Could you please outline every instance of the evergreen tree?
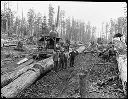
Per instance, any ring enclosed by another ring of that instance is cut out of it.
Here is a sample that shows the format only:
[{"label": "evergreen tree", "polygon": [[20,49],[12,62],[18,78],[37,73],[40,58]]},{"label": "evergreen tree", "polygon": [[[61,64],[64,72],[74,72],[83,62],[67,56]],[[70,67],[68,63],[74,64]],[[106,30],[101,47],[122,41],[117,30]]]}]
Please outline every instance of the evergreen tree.
[{"label": "evergreen tree", "polygon": [[51,27],[54,23],[54,9],[50,3],[49,6],[49,12],[48,17],[49,15],[48,24],[50,28],[51,28]]},{"label": "evergreen tree", "polygon": [[34,28],[35,15],[35,13],[33,9],[29,9],[28,13],[27,14],[29,27],[30,32],[30,36],[33,36],[34,31],[33,27]]}]

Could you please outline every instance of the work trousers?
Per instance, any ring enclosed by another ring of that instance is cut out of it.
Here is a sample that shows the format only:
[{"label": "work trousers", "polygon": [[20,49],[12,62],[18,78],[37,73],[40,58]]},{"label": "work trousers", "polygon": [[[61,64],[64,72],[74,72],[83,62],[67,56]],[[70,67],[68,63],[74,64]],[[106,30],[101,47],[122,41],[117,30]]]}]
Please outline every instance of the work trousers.
[{"label": "work trousers", "polygon": [[57,72],[58,68],[58,61],[54,61],[54,71]]},{"label": "work trousers", "polygon": [[70,61],[70,67],[73,67],[74,63],[74,58],[71,58]]},{"label": "work trousers", "polygon": [[60,68],[63,69],[64,67],[64,60],[62,59],[60,59]]},{"label": "work trousers", "polygon": [[67,57],[64,61],[64,69],[68,68],[67,67]]}]

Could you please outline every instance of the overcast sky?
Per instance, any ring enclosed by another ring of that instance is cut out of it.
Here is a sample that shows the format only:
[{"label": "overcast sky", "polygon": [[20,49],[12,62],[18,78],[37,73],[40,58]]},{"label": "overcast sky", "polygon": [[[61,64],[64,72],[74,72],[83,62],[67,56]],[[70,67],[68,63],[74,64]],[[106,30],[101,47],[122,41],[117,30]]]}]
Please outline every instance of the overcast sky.
[{"label": "overcast sky", "polygon": [[[89,20],[91,23],[91,25],[93,25],[97,27],[98,31],[101,31],[102,22],[105,22],[110,20],[110,18],[115,19],[119,17],[123,17],[124,15],[124,7],[126,6],[126,2],[82,2],[64,1],[9,1],[9,5],[10,7],[13,11],[17,11],[17,2],[18,4],[18,15],[21,16],[22,14],[22,8],[25,18],[27,15],[28,9],[33,8],[37,14],[39,12],[43,15],[48,15],[48,7],[50,2],[54,8],[55,13],[57,13],[57,9],[58,5],[60,5],[60,9],[63,10],[65,10],[66,17],[71,17],[73,16],[74,18],[83,20],[86,24]],[[3,8],[3,7],[4,6],[0,7]],[[56,15],[55,16],[56,18]]]}]

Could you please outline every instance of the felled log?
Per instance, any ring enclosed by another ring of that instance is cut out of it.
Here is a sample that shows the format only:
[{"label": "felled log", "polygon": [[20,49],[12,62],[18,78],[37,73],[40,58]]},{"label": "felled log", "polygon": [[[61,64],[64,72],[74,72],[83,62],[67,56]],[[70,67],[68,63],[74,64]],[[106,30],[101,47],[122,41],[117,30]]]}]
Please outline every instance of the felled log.
[{"label": "felled log", "polygon": [[82,46],[80,47],[76,50],[80,53],[81,53],[85,50],[85,46]]},{"label": "felled log", "polygon": [[124,93],[126,94],[126,90],[125,89],[126,85],[125,85],[127,81],[127,55],[120,55],[117,57],[118,65],[119,73],[120,73],[119,77],[120,77],[122,82],[123,88]]},{"label": "felled log", "polygon": [[21,91],[32,84],[44,71],[48,70],[48,69],[53,67],[53,62],[52,57],[49,58],[42,61],[44,62],[40,62],[36,64],[26,72],[12,82],[6,86],[1,89],[2,96],[7,97],[5,98],[10,98],[14,97]]},{"label": "felled log", "polygon": [[33,71],[31,70],[28,71],[12,82],[6,86],[1,89],[1,94],[2,92],[1,96],[8,98],[10,98],[14,97],[23,89],[32,84],[39,75],[40,72],[39,69],[37,69]]},{"label": "felled log", "polygon": [[[33,60],[31,59],[29,61],[26,62],[21,65],[18,66],[14,71],[4,74],[1,76],[1,87],[5,86],[6,85],[9,84],[12,81],[17,78],[20,75],[27,71],[28,69],[31,68],[33,65],[29,65],[30,64],[33,63]],[[28,65],[28,66],[27,66]]]},{"label": "felled log", "polygon": [[21,60],[16,64],[20,64],[27,61],[29,59],[25,58]]}]

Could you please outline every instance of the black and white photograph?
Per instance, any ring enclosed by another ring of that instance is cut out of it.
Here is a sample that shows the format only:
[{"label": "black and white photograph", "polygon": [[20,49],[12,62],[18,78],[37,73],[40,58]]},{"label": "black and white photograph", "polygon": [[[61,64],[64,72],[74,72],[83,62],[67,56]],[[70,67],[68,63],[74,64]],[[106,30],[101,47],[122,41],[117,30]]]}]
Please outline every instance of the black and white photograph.
[{"label": "black and white photograph", "polygon": [[117,98],[127,98],[127,2],[110,2],[68,1],[1,1],[1,98]]}]

